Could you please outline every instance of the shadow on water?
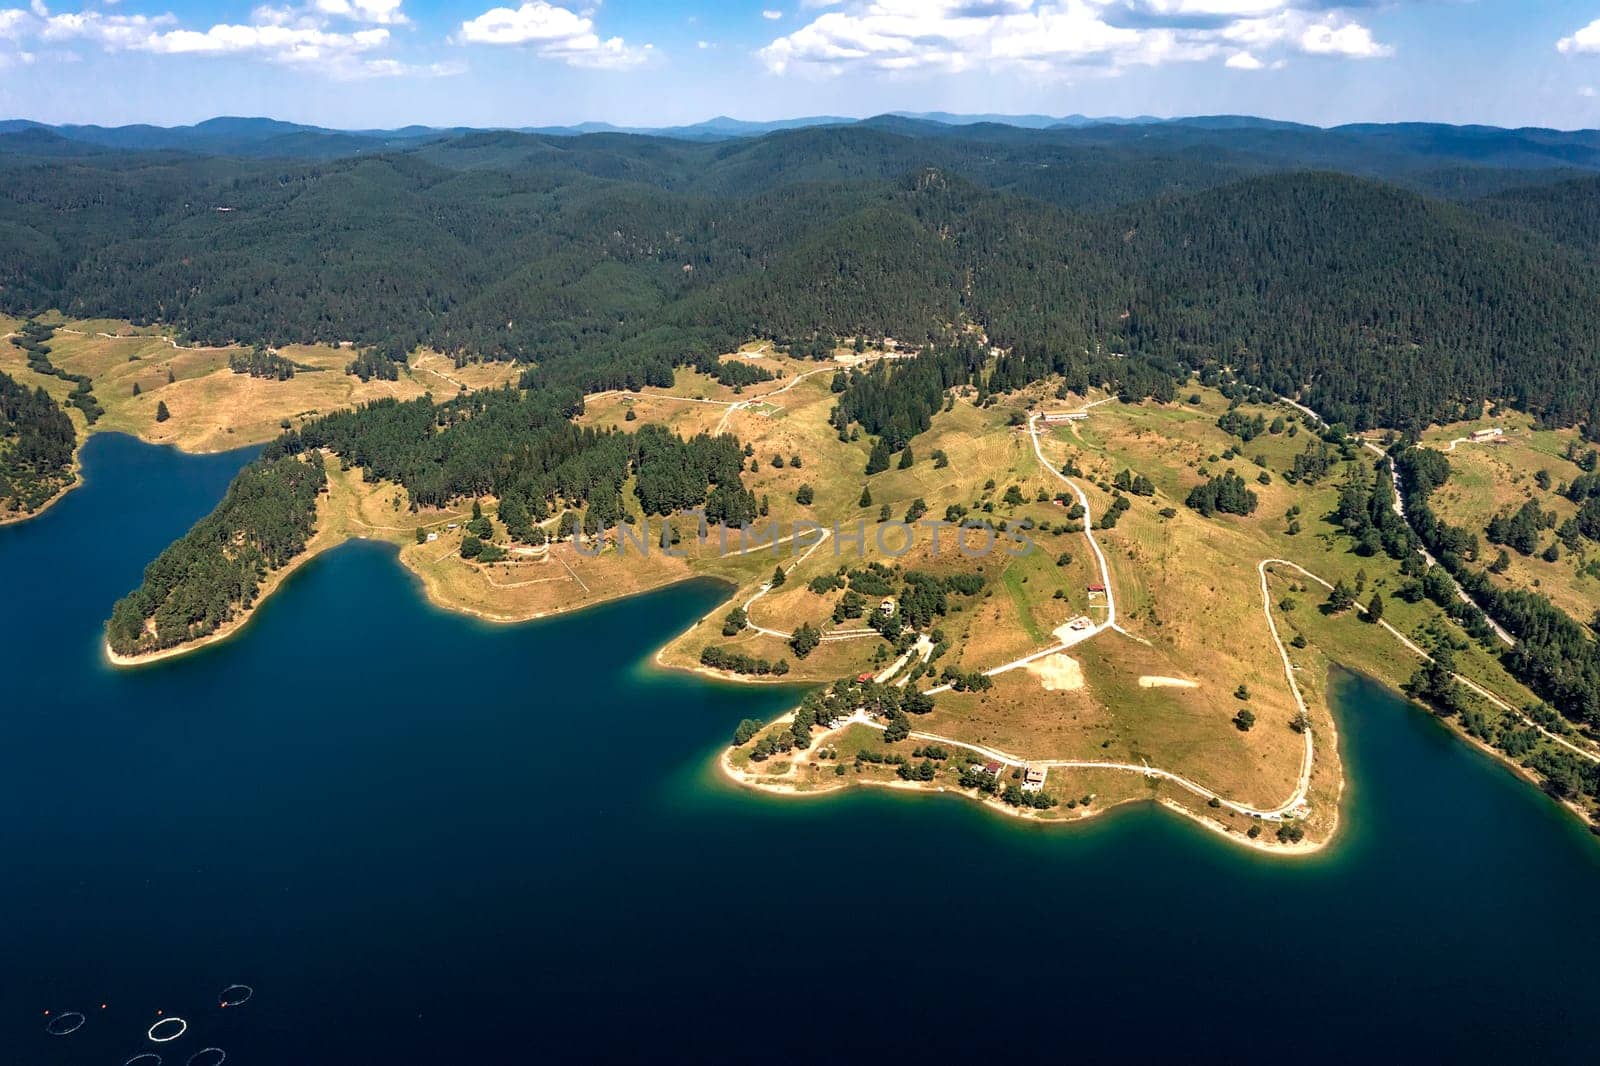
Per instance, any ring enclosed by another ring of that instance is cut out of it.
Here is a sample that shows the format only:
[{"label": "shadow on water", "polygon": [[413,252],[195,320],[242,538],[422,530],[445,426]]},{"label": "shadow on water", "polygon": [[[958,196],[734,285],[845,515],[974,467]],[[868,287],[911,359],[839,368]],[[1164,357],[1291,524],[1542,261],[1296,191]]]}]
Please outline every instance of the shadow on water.
[{"label": "shadow on water", "polygon": [[[146,1048],[179,1062],[211,1043],[238,1063],[749,1060],[777,1047],[849,1061],[926,1049],[1071,1058],[1336,1061],[1356,1055],[1477,1061],[1586,1059],[1600,924],[1590,904],[1600,880],[1600,849],[1547,801],[1370,681],[1346,675],[1334,687],[1351,787],[1339,846],[1311,862],[1261,859],[1153,808],[1128,809],[1075,829],[1044,829],[994,817],[967,801],[858,791],[809,803],[758,796],[721,783],[709,761],[739,719],[779,713],[801,689],[712,684],[647,665],[661,643],[720,603],[724,587],[700,581],[543,623],[497,627],[430,608],[383,545],[351,542],[302,569],[237,640],[148,670],[113,672],[98,658],[101,619],[150,558],[215,502],[245,455],[192,458],[100,436],[85,451],[90,481],[38,522],[0,531],[0,670],[9,683],[0,748],[0,909],[0,1059],[30,1063],[120,1062]],[[143,1037],[158,1008],[187,1018],[191,1032],[158,1050]],[[45,1036],[43,1010],[83,1009],[89,1023],[65,1039]],[[238,980],[257,989],[249,1005],[219,1011],[215,995]]]}]

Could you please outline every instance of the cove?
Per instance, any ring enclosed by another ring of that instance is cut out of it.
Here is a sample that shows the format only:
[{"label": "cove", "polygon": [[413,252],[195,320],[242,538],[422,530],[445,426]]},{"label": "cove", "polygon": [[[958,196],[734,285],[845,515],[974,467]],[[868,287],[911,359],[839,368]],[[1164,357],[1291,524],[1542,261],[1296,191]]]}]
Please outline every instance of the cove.
[{"label": "cove", "polygon": [[[211,507],[250,452],[197,458],[109,435],[85,445],[85,483],[37,520],[0,529],[0,1062],[117,1064],[144,1049],[157,1009],[186,1018],[190,1031],[160,1051],[173,1063],[213,1044],[239,1064],[602,1061],[882,1060],[996,1054],[1063,1060],[1310,1061],[1373,1059],[1589,1061],[1600,942],[1600,846],[1541,796],[1369,680],[1342,676],[1335,692],[1349,786],[1341,835],[1327,851],[1303,861],[1254,855],[1155,808],[1127,808],[1077,828],[1020,825],[959,799],[857,791],[809,800],[771,797],[731,787],[710,766],[738,719],[779,713],[799,690],[714,684],[653,669],[654,650],[725,595],[705,581],[527,626],[496,627],[432,608],[387,547],[354,542],[306,565],[234,640],[146,669],[114,672],[99,655],[102,619],[159,550]],[[85,1012],[79,1032],[48,1037],[44,1010]],[[248,1005],[219,1011],[217,993],[237,981],[256,989]]]}]

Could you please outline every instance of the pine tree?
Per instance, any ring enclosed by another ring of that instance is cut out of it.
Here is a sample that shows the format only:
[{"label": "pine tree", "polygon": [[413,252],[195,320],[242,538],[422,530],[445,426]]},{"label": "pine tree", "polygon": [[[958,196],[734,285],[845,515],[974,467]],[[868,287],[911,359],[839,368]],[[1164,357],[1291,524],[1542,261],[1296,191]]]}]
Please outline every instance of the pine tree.
[{"label": "pine tree", "polygon": [[159,401],[155,416],[155,420],[159,423],[163,423],[170,418],[170,413],[168,408],[164,401]]},{"label": "pine tree", "polygon": [[1375,590],[1367,606],[1367,620],[1373,623],[1381,621],[1384,612],[1385,602],[1381,593]]},{"label": "pine tree", "polygon": [[874,443],[865,470],[866,475],[871,475],[889,469],[891,453],[885,440],[879,438]]},{"label": "pine tree", "polygon": [[864,486],[863,490],[858,502],[858,506],[863,508],[870,507],[873,501],[869,486]]},{"label": "pine tree", "polygon": [[1354,594],[1341,578],[1335,582],[1326,603],[1330,613],[1337,613],[1347,610],[1355,604]]}]

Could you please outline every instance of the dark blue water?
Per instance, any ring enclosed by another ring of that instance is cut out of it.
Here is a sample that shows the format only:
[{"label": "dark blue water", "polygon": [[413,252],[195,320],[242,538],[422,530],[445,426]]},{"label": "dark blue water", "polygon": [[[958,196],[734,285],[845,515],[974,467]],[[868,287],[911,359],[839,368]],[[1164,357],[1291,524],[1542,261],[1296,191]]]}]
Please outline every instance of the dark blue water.
[{"label": "dark blue water", "polygon": [[[1373,685],[1350,677],[1337,688],[1350,788],[1340,843],[1311,861],[1264,860],[1154,810],[1124,810],[1078,830],[1019,827],[954,798],[860,794],[801,803],[733,791],[707,769],[737,719],[779,712],[794,692],[709,685],[649,669],[654,648],[720,600],[716,585],[695,584],[538,625],[493,627],[431,609],[386,547],[352,543],[306,566],[234,641],[134,673],[113,671],[100,660],[100,620],[151,557],[211,506],[246,455],[191,458],[117,437],[95,437],[85,450],[88,483],[38,520],[0,533],[0,1063],[118,1063],[144,1049],[178,1063],[211,1044],[240,1064],[469,1062],[939,1059],[998,1054],[1059,1060],[1324,1061],[1371,1059],[1593,1061],[1593,1005],[1600,990],[1600,848],[1538,795]],[[160,1009],[190,1021],[185,1037],[158,1048],[143,1037]],[[45,1036],[46,1009],[90,1016],[71,1037]],[[217,992],[236,981],[257,989],[250,1004],[219,1011]]]}]

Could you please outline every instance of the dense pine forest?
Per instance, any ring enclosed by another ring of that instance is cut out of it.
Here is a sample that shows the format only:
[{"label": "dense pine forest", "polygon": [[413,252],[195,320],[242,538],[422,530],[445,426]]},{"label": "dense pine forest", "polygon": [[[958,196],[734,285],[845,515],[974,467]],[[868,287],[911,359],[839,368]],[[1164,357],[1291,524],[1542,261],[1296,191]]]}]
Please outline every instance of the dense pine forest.
[{"label": "dense pine forest", "polygon": [[1457,415],[1487,398],[1507,399],[1557,424],[1600,423],[1600,312],[1590,179],[1553,164],[1586,157],[1522,130],[1507,132],[1491,153],[1480,136],[1429,134],[1430,157],[1396,133],[1166,126],[1142,133],[939,126],[891,120],[707,143],[638,136],[471,133],[420,139],[377,154],[331,159],[267,159],[157,152],[54,153],[44,130],[0,137],[0,308],[169,322],[203,343],[353,341],[363,349],[352,370],[371,377],[421,344],[467,359],[526,361],[525,386],[594,389],[664,383],[674,365],[693,364],[752,336],[804,342],[822,335],[942,342],[971,324],[1027,365],[1087,374],[1090,357],[1127,357],[1110,380],[1122,391],[1148,395],[1185,370],[1220,365],[1278,393],[1301,395],[1339,421],[1406,428]]},{"label": "dense pine forest", "polygon": [[267,575],[300,554],[314,531],[317,501],[327,481],[321,462],[282,457],[250,464],[236,477],[218,507],[146,567],[140,587],[116,604],[107,627],[108,642],[115,652],[129,655],[159,650],[205,637],[252,606]]},{"label": "dense pine forest", "polygon": [[76,435],[71,419],[43,388],[31,391],[8,375],[0,372],[0,516],[32,512],[75,481],[72,469]]}]

